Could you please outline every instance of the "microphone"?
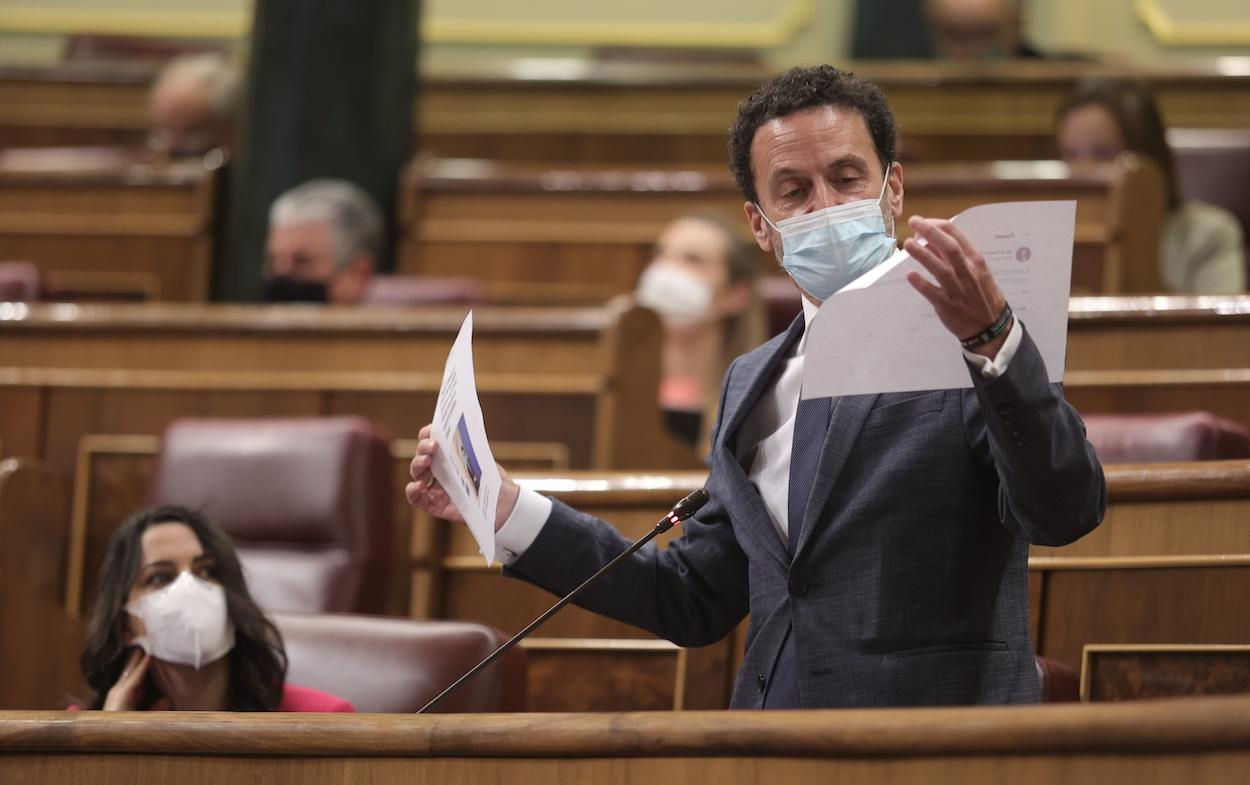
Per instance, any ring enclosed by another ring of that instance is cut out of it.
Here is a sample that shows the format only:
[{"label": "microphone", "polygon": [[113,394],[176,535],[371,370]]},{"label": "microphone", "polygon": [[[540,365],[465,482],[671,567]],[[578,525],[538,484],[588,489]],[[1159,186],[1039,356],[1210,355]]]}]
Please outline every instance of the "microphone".
[{"label": "microphone", "polygon": [[666,532],[675,525],[690,518],[709,501],[710,496],[704,488],[698,488],[679,502],[648,532],[579,585],[550,608],[494,651],[430,701],[416,713],[427,713],[437,706],[454,691],[497,660],[616,565],[633,554],[659,534]]}]

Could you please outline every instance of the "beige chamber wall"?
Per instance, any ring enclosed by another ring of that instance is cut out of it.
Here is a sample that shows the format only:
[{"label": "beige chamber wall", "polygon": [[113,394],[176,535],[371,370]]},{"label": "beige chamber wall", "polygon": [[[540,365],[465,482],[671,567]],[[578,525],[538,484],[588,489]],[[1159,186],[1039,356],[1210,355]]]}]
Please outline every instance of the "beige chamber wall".
[{"label": "beige chamber wall", "polygon": [[[855,0],[632,0],[628,3],[606,3],[578,0],[425,0],[423,7],[425,55],[433,65],[450,67],[490,59],[520,57],[585,57],[597,46],[646,46],[748,49],[756,51],[773,67],[846,58]],[[1151,64],[1230,55],[1250,56],[1250,12],[1244,0],[1031,0],[1026,25],[1029,38],[1042,50],[1087,51]],[[74,32],[96,32],[170,37],[195,36],[234,38],[246,33],[251,0],[11,0],[1,0],[0,5],[0,61],[40,63],[58,60],[66,36]],[[1142,19],[1153,20],[1172,40],[1160,42]]]}]

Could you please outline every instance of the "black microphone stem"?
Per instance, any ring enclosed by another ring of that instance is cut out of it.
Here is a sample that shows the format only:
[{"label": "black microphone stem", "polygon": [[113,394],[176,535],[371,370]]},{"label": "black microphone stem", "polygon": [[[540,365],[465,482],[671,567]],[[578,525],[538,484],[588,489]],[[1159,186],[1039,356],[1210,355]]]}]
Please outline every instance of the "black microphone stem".
[{"label": "black microphone stem", "polygon": [[440,693],[416,713],[425,713],[436,707],[450,694],[482,670],[493,663],[533,631],[580,594],[586,588],[614,566],[634,553],[658,535],[669,530],[677,521],[675,514],[669,513],[654,528],[601,568],[510,639],[501,645],[496,650]]}]

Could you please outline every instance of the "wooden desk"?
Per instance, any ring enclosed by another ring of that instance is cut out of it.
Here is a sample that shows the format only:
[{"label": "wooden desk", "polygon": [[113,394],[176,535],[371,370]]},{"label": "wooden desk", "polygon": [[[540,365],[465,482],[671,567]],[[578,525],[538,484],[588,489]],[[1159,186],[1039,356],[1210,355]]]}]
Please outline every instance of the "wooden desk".
[{"label": "wooden desk", "polygon": [[167,712],[155,715],[10,711],[0,714],[0,763],[11,785],[56,781],[68,785],[127,785],[176,781],[192,785],[242,780],[295,785],[365,781],[385,785],[416,782],[627,783],[703,781],[721,783],[960,783],[971,785],[1007,782],[1035,785],[1042,783],[1164,782],[1241,783],[1250,764],[1250,698],[1195,698],[1151,703],[950,709],[777,712],[403,716],[399,715],[186,714]]},{"label": "wooden desk", "polygon": [[[426,70],[414,118],[417,147],[442,156],[607,164],[710,163],[725,166],[725,135],[736,106],[769,72],[756,68],[722,64],[574,63],[529,61],[488,61],[473,69]],[[881,86],[893,106],[903,137],[903,152],[914,160],[991,160],[1052,157],[1054,110],[1079,78],[1097,73],[1144,78],[1154,89],[1169,127],[1241,128],[1250,114],[1250,77],[1222,74],[1214,62],[1197,66],[1130,70],[1085,63],[1025,62],[983,64],[865,61],[844,66]],[[111,144],[141,145],[146,132],[146,91],[154,72],[151,65],[71,63],[45,68],[7,67],[0,69],[0,146]]]},{"label": "wooden desk", "polygon": [[207,301],[209,293],[216,206],[218,170],[191,163],[158,167],[125,159],[99,170],[34,171],[23,163],[29,156],[6,154],[0,156],[0,245],[6,258],[31,260],[43,274],[50,299],[77,299]]},{"label": "wooden desk", "polygon": [[[404,273],[440,276],[467,274],[491,281],[547,281],[631,291],[650,257],[654,240],[669,221],[688,212],[715,211],[739,222],[745,235],[741,195],[727,172],[702,170],[625,170],[555,169],[498,163],[418,159],[405,171],[400,208],[399,270]],[[1054,161],[905,166],[905,214],[949,217],[969,207],[994,201],[1076,200],[1078,205],[1073,271],[1073,293],[1114,293],[1162,290],[1157,271],[1159,228],[1165,209],[1161,178],[1152,165],[1130,158],[1077,173]],[[775,258],[760,253],[761,272],[778,274]],[[910,235],[904,221],[899,222],[900,240]]]}]

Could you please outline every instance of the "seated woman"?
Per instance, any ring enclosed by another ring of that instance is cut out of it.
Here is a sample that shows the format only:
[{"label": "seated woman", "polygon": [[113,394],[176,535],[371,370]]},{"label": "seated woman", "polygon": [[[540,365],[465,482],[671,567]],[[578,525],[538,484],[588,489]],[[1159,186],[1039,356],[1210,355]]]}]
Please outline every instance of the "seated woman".
[{"label": "seated woman", "polygon": [[1071,164],[1111,160],[1128,151],[1152,160],[1161,170],[1165,184],[1169,212],[1162,229],[1159,265],[1161,279],[1168,292],[1201,294],[1238,293],[1246,289],[1246,270],[1241,229],[1234,215],[1221,208],[1197,201],[1181,202],[1173,162],[1160,113],[1147,87],[1135,82],[1102,77],[1083,80],[1063,101],[1057,113],[1058,142],[1062,158]]},{"label": "seated woman", "polygon": [[707,450],[707,436],[715,417],[722,378],[732,360],[766,339],[763,312],[755,285],[759,264],[754,246],[743,241],[727,220],[713,213],[684,215],[668,225],[658,238],[652,260],[642,274],[635,295],[637,302],[658,312],[665,328],[660,399],[670,431],[692,445]]},{"label": "seated woman", "polygon": [[123,523],[113,534],[107,550],[80,666],[93,693],[85,708],[109,710],[155,710],[353,712],[351,704],[332,695],[285,683],[286,658],[279,632],[250,597],[237,556],[225,531],[197,513],[173,505],[144,510]]}]

